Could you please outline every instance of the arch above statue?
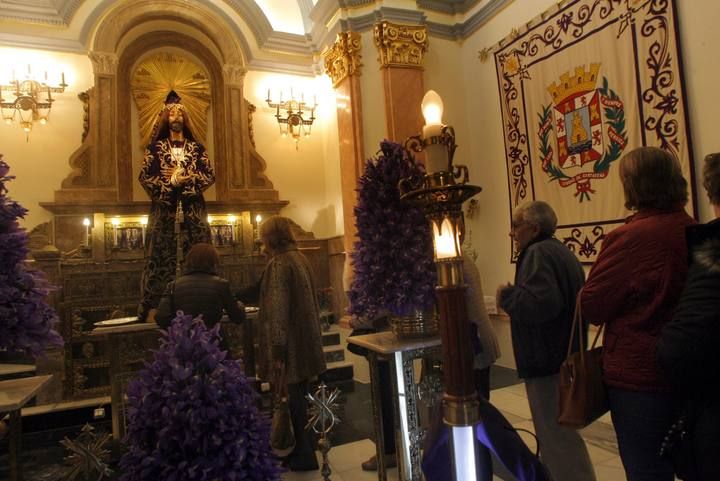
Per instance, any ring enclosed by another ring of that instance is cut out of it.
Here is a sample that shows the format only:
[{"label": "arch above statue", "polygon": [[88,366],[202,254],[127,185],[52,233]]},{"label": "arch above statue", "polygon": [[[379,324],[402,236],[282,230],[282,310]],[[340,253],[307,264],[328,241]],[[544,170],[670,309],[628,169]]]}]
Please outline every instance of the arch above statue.
[{"label": "arch above statue", "polygon": [[[268,201],[277,210],[279,195],[265,174],[266,163],[256,150],[250,138],[249,106],[243,95],[243,81],[246,70],[242,45],[245,41],[232,34],[226,19],[200,4],[166,0],[147,6],[147,2],[130,2],[110,12],[96,28],[92,43],[98,50],[89,51],[95,78],[94,86],[85,94],[88,131],[81,146],[69,159],[73,172],[63,181],[61,190],[55,192],[55,203],[127,203],[133,201],[133,158],[147,142],[155,100],[167,94],[159,92],[180,79],[195,97],[197,110],[192,117],[203,120],[201,124],[193,126],[202,140],[211,143],[216,174],[216,198],[219,203],[236,201],[256,205]],[[131,102],[137,102],[139,119],[133,119]],[[212,135],[204,136],[208,125],[212,125]],[[141,133],[132,138],[133,127]],[[169,65],[176,61],[175,72]]]}]

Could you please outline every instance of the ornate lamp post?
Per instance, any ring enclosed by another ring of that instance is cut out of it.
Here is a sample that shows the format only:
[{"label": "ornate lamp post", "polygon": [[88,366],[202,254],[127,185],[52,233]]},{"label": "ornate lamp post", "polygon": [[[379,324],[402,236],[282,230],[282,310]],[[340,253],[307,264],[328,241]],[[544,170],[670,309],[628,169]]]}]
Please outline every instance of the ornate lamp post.
[{"label": "ornate lamp post", "polygon": [[479,405],[473,374],[473,353],[469,337],[470,327],[465,299],[466,286],[463,279],[460,235],[464,228],[462,204],[480,191],[481,187],[468,184],[468,170],[466,166],[452,165],[453,155],[456,147],[453,127],[443,125],[441,120],[443,107],[441,98],[431,89],[425,95],[422,104],[426,124],[421,135],[411,137],[405,142],[405,147],[416,152],[424,151],[426,156],[426,174],[419,178],[407,178],[400,182],[401,198],[422,207],[431,226],[434,244],[434,257],[438,274],[437,296],[442,344],[445,391],[443,397],[443,419],[451,430],[451,438],[454,479],[465,481],[477,479],[477,443],[474,433],[474,427],[479,421]]}]

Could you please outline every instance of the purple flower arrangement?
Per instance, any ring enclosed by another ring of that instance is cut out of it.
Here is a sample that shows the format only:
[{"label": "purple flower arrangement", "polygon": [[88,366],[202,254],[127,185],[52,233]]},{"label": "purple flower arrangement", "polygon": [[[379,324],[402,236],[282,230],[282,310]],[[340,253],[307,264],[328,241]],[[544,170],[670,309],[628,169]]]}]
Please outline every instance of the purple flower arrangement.
[{"label": "purple flower arrangement", "polygon": [[147,363],[128,387],[128,421],[125,441],[128,450],[121,460],[121,481],[267,481],[280,480],[282,469],[269,444],[270,422],[257,408],[258,396],[248,383],[239,362],[226,358],[226,352],[219,349],[219,323],[209,331],[200,318],[194,319],[189,315],[179,315],[167,331],[163,331],[159,349],[155,351],[153,361]]},{"label": "purple flower arrangement", "polygon": [[53,328],[57,320],[56,311],[45,302],[51,289],[43,273],[27,268],[26,260],[29,253],[27,232],[19,226],[18,219],[23,217],[28,211],[7,195],[8,190],[5,184],[15,178],[9,175],[9,167],[0,154],[0,350],[25,354],[35,357],[42,356],[47,348],[63,346],[63,339]]},{"label": "purple flower arrangement", "polygon": [[373,318],[385,312],[399,317],[429,310],[435,303],[434,289],[436,278],[431,235],[427,220],[420,208],[401,201],[398,183],[402,178],[424,174],[424,166],[415,162],[402,145],[386,140],[381,142],[379,154],[366,162],[365,171],[358,181],[358,202],[354,210],[358,237],[351,257],[354,274],[349,293],[350,305],[349,311],[351,315]]}]

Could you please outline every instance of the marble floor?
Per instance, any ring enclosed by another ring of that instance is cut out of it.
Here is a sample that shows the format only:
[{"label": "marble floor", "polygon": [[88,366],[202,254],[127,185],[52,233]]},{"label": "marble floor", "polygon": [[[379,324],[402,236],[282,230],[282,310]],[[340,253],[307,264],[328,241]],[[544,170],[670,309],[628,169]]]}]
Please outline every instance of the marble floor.
[{"label": "marble floor", "polygon": [[[625,481],[626,479],[618,453],[615,434],[608,414],[580,432],[585,440],[595,468],[597,481]],[[329,461],[332,472],[330,477],[332,481],[368,481],[377,480],[377,472],[363,472],[359,464],[374,454],[374,445],[368,438],[334,447],[329,454]],[[516,428],[534,431],[523,383],[492,390],[491,401]],[[299,473],[285,473],[283,481],[323,481],[319,471]],[[532,451],[536,448],[534,439],[531,435],[519,432]],[[390,469],[388,473],[388,481],[394,481],[398,479],[397,469]],[[507,475],[495,476],[495,480],[511,481],[513,478]]]}]

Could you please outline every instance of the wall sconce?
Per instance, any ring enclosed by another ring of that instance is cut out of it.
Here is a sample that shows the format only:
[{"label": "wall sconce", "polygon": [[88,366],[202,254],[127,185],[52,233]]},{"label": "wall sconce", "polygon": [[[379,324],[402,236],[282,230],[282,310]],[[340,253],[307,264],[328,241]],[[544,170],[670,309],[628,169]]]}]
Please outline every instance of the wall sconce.
[{"label": "wall sconce", "polygon": [[295,142],[296,150],[298,149],[298,144],[301,137],[309,137],[311,133],[311,127],[315,119],[314,112],[317,107],[317,100],[314,94],[312,105],[308,105],[305,101],[304,94],[301,94],[300,101],[296,99],[291,88],[291,95],[289,100],[283,100],[281,90],[279,100],[276,102],[271,99],[271,92],[269,88],[266,101],[269,107],[276,110],[275,116],[279,126],[281,135],[284,137],[291,136]]},{"label": "wall sconce", "polygon": [[[0,84],[0,106],[4,121],[9,125],[17,117],[21,127],[25,132],[27,141],[34,122],[37,121],[44,126],[49,120],[50,110],[55,99],[51,98],[53,93],[62,93],[67,86],[65,82],[64,71],[61,75],[61,83],[56,86],[51,86],[48,82],[47,70],[45,71],[44,80],[34,79],[29,64],[25,78],[20,79],[16,78],[15,69],[12,73],[12,80],[7,84]],[[14,100],[5,99],[3,92],[14,96]]]},{"label": "wall sconce", "polygon": [[481,187],[468,184],[468,169],[464,166],[454,166],[452,162],[456,145],[453,127],[442,125],[442,101],[437,93],[431,90],[426,93],[422,103],[423,114],[426,121],[422,134],[408,138],[405,143],[405,148],[416,152],[425,151],[426,175],[402,179],[400,183],[401,199],[414,203],[423,209],[433,232],[434,254],[438,275],[438,284],[436,292],[440,317],[444,373],[443,417],[445,422],[450,428],[454,477],[456,481],[477,479],[477,442],[473,427],[480,421],[478,400],[473,374],[473,353],[469,337],[470,327],[465,299],[465,288],[462,267],[461,233],[464,229],[462,204],[481,191]]}]

